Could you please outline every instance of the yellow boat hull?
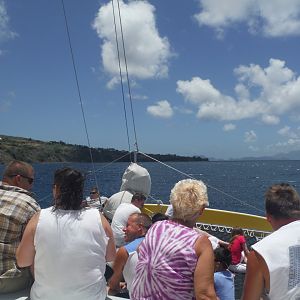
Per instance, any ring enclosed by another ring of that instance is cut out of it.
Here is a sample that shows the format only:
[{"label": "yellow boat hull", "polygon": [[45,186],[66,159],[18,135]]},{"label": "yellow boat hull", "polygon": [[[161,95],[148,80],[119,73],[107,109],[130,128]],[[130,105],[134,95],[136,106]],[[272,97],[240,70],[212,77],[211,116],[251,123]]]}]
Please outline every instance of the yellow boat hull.
[{"label": "yellow boat hull", "polygon": [[[272,230],[271,226],[267,221],[265,217],[254,215],[236,212],[231,211],[221,210],[207,208],[197,221],[200,223],[228,227],[240,227],[244,229],[247,229],[260,232],[271,232]],[[165,213],[166,209],[167,209],[168,205],[160,204],[145,204],[144,208],[144,212],[150,215],[158,212]]]}]

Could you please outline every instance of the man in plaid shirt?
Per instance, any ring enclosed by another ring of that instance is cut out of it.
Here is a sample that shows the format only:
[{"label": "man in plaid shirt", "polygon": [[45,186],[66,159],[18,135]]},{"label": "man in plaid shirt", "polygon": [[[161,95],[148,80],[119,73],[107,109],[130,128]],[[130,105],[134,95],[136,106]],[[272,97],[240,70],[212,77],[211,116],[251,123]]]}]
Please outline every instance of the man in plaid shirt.
[{"label": "man in plaid shirt", "polygon": [[28,268],[19,269],[16,265],[16,250],[21,240],[23,232],[29,220],[40,208],[37,202],[33,199],[33,195],[30,191],[32,187],[34,179],[34,171],[32,166],[24,162],[15,160],[9,163],[5,169],[3,175],[3,179],[0,183],[0,293],[14,292],[29,287],[32,282],[32,277]]}]

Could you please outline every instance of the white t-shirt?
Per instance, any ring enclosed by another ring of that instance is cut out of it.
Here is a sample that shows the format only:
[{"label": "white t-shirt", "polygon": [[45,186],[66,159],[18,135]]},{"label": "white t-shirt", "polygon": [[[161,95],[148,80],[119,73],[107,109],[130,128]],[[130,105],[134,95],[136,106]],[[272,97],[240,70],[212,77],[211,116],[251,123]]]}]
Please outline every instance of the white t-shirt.
[{"label": "white t-shirt", "polygon": [[111,226],[113,233],[116,245],[118,247],[125,245],[124,236],[124,232],[123,230],[127,223],[129,216],[134,213],[141,213],[140,209],[134,205],[130,203],[123,203],[121,204],[120,204],[116,211],[112,220]]},{"label": "white t-shirt", "polygon": [[35,256],[34,265],[35,280],[31,290],[30,299],[53,300],[53,299],[66,300],[80,300],[84,299],[95,300],[104,300],[106,297],[106,282],[104,276],[106,264],[105,256],[108,239],[102,225],[100,215],[98,209],[83,209],[79,211],[67,210],[60,210],[52,211],[52,207],[46,209],[42,209],[39,218],[34,239],[34,244],[36,252]]},{"label": "white t-shirt", "polygon": [[288,299],[291,300],[296,300],[300,299],[300,263],[299,265],[300,257],[300,221],[295,221],[283,226],[251,247],[263,257],[268,267],[270,275],[270,286],[269,299],[284,300]]}]

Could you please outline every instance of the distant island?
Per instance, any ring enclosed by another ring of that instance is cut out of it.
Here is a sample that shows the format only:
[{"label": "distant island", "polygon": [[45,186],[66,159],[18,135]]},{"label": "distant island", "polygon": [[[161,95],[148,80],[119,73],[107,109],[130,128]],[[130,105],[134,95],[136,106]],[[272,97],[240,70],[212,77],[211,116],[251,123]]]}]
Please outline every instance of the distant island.
[{"label": "distant island", "polygon": [[[94,162],[110,162],[123,157],[117,161],[125,162],[130,162],[130,157],[128,151],[122,150],[118,150],[111,148],[90,148],[84,145],[68,144],[62,141],[51,141],[47,142],[28,138],[0,135],[0,164],[4,164],[14,159],[20,160],[32,163],[39,162],[91,162],[90,151],[91,151]],[[146,154],[160,161],[208,161],[208,158],[201,156],[181,156],[174,154]],[[144,162],[153,160],[139,154],[138,161]]]}]

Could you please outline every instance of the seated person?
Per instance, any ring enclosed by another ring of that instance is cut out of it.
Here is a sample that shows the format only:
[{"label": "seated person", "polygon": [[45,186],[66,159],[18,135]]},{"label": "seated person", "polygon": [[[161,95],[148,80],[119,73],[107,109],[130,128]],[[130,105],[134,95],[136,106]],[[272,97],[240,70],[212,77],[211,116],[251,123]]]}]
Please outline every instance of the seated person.
[{"label": "seated person", "polygon": [[215,264],[214,283],[215,289],[217,296],[220,300],[235,300],[234,285],[234,276],[228,269],[231,262],[231,253],[228,249],[221,247],[214,250],[215,258]]},{"label": "seated person", "polygon": [[2,182],[0,180],[0,267],[0,294],[14,292],[30,287],[33,281],[29,268],[19,268],[16,263],[16,250],[20,242],[27,223],[36,212],[40,210],[40,206],[33,197],[35,196],[30,192],[33,186],[34,180],[34,170],[32,166],[25,162],[14,160],[8,164],[4,170]]},{"label": "seated person", "polygon": [[86,198],[86,203],[88,207],[91,207],[103,210],[101,209],[103,208],[105,204],[108,199],[107,197],[100,196],[100,193],[97,187],[93,187],[90,192],[90,196]]},{"label": "seated person", "polygon": [[121,203],[131,203],[132,197],[135,193],[142,193],[146,198],[149,196],[151,188],[151,180],[149,172],[146,169],[135,163],[131,163],[125,171],[122,178],[122,183],[120,188],[120,192],[114,194],[109,198],[104,207],[103,212],[106,218],[110,221],[112,220],[117,208],[118,208]]},{"label": "seated person", "polygon": [[54,203],[53,207],[42,209],[40,213],[36,213],[31,219],[26,227],[23,237],[17,251],[17,264],[21,267],[34,266],[35,280],[31,289],[30,296],[31,300],[41,299],[46,300],[58,299],[63,300],[69,299],[76,300],[86,299],[93,300],[105,299],[107,294],[106,281],[104,277],[106,262],[115,259],[115,248],[112,231],[108,222],[97,209],[82,209],[81,204],[83,197],[84,177],[82,173],[74,169],[64,168],[56,171],[54,177],[53,193]]},{"label": "seated person", "polygon": [[229,267],[229,270],[235,273],[245,273],[246,271],[246,261],[244,261],[244,259],[243,252],[246,257],[247,257],[249,253],[243,231],[241,228],[233,228],[232,231],[231,235],[232,235],[228,249],[231,251],[232,261]]},{"label": "seated person", "polygon": [[124,229],[125,235],[125,240],[128,244],[118,249],[115,260],[113,264],[113,274],[109,281],[109,294],[118,296],[118,293],[125,294],[121,290],[120,283],[122,279],[122,272],[127,286],[127,290],[131,291],[131,286],[135,273],[135,267],[137,263],[137,258],[136,251],[139,245],[144,238],[148,230],[152,224],[150,217],[148,215],[141,213],[134,213],[129,216],[127,224]]},{"label": "seated person", "polygon": [[126,244],[125,240],[124,239],[124,229],[126,226],[129,216],[133,213],[140,213],[146,199],[144,195],[140,193],[135,193],[132,197],[131,203],[122,203],[117,209],[114,215],[111,225],[116,245],[118,248],[121,247]]},{"label": "seated person", "polygon": [[178,182],[171,191],[170,200],[173,207],[173,215],[171,219],[158,222],[152,225],[138,249],[138,262],[136,266],[134,278],[130,295],[130,299],[134,300],[149,299],[180,300],[193,299],[216,299],[213,276],[214,272],[214,254],[210,243],[207,237],[203,235],[199,235],[193,228],[197,220],[208,205],[207,189],[205,185],[202,181],[187,179]]}]

